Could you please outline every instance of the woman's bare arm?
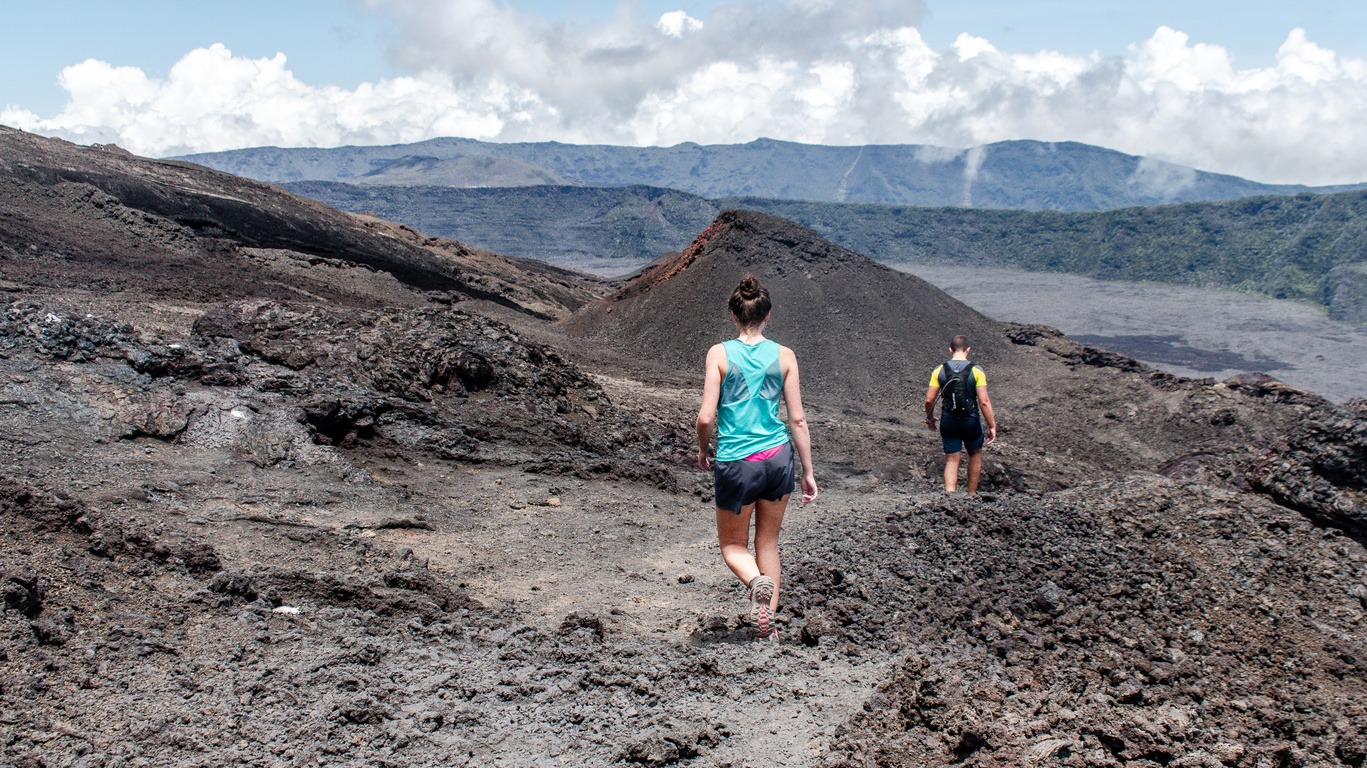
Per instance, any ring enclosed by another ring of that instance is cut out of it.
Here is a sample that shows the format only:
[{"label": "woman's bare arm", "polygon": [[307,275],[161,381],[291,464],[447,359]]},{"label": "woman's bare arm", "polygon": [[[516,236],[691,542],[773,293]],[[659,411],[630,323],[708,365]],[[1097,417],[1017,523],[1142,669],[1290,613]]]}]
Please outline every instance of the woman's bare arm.
[{"label": "woman's bare arm", "polygon": [[780,363],[784,379],[783,396],[788,413],[790,434],[803,470],[802,481],[802,500],[804,504],[815,500],[819,492],[812,463],[810,434],[801,399],[799,372],[795,354],[788,347],[780,347]]},{"label": "woman's bare arm", "polygon": [[712,434],[715,427],[722,380],[727,362],[724,345],[717,344],[709,349],[705,365],[705,374],[702,398],[696,424],[698,444],[697,465],[700,469],[709,470],[708,449]]}]

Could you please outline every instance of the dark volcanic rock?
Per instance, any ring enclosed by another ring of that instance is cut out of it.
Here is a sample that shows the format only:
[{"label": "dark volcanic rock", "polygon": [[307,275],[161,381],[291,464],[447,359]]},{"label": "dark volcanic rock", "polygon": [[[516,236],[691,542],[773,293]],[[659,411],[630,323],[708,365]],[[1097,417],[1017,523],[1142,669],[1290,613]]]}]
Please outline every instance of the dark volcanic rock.
[{"label": "dark volcanic rock", "polygon": [[244,302],[219,307],[196,320],[195,331],[209,350],[216,340],[231,339],[246,357],[245,379],[257,388],[289,391],[302,399],[304,417],[317,442],[349,448],[376,438],[460,460],[530,463],[544,471],[650,477],[672,484],[658,459],[684,450],[681,433],[644,434],[609,402],[600,387],[553,349],[520,339],[506,324],[457,310],[417,310],[398,315],[331,311],[315,306],[289,306],[268,302]]},{"label": "dark volcanic rock", "polygon": [[1005,496],[990,500],[912,498],[889,509],[884,526],[870,525],[860,537],[799,543],[802,554],[786,587],[797,592],[805,620],[823,624],[819,643],[835,652],[891,642],[910,650],[899,670],[852,721],[825,764],[834,766],[1003,765],[1250,765],[1280,751],[1283,765],[1336,764],[1338,752],[1356,754],[1356,724],[1367,714],[1362,697],[1367,657],[1338,634],[1360,638],[1365,612],[1348,593],[1367,563],[1361,546],[1319,532],[1307,521],[1256,496],[1139,476],[1051,494]]},{"label": "dark volcanic rock", "polygon": [[593,279],[551,266],[523,264],[452,241],[424,237],[410,229],[341,212],[274,187],[182,162],[155,160],[40,137],[0,126],[0,253],[14,254],[3,262],[6,276],[49,288],[96,289],[104,293],[143,292],[157,298],[215,302],[257,296],[285,299],[305,294],[349,305],[375,305],[377,294],[402,294],[372,275],[379,273],[409,288],[431,293],[408,300],[483,300],[544,317],[561,316],[600,291]]},{"label": "dark volcanic rock", "polygon": [[41,530],[54,531],[71,530],[84,533],[91,531],[91,521],[84,506],[69,497],[46,493],[7,477],[0,476],[0,514],[21,516],[30,520]]},{"label": "dark volcanic rock", "polygon": [[1255,488],[1268,494],[1281,504],[1302,511],[1320,523],[1344,529],[1361,540],[1367,540],[1367,400],[1355,400],[1343,406],[1324,405],[1312,411],[1288,436],[1286,448],[1252,473],[1251,481]]},{"label": "dark volcanic rock", "polygon": [[[613,406],[598,385],[554,349],[526,340],[499,321],[453,309],[412,309],[391,313],[255,300],[217,306],[195,321],[192,338],[173,342],[95,317],[58,314],[30,302],[16,302],[0,312],[0,350],[22,350],[68,362],[112,361],[124,364],[152,379],[109,391],[97,408],[110,413],[114,435],[122,439],[149,437],[172,442],[207,416],[204,398],[187,398],[183,384],[194,381],[212,387],[248,387],[263,393],[278,393],[294,404],[316,443],[351,449],[376,440],[450,459],[524,464],[549,474],[631,477],[673,487],[670,467],[681,457],[686,434],[680,428],[645,430]],[[246,449],[259,467],[297,460],[301,449],[279,430],[247,438]]]},{"label": "dark volcanic rock", "polygon": [[1232,390],[1239,391],[1261,399],[1269,399],[1276,402],[1310,406],[1316,406],[1326,404],[1325,400],[1317,395],[1294,388],[1266,374],[1258,373],[1245,373],[1226,380],[1223,384]]},{"label": "dark volcanic rock", "polygon": [[36,618],[43,610],[43,599],[46,589],[36,573],[27,570],[3,575],[3,598],[5,610],[15,610],[29,618]]}]

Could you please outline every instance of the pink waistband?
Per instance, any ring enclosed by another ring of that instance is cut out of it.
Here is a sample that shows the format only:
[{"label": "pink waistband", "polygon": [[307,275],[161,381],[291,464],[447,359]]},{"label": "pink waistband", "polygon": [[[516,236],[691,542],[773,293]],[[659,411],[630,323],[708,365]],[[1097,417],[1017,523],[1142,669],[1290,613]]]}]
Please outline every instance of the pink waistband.
[{"label": "pink waistband", "polygon": [[776,455],[781,451],[784,446],[780,445],[775,447],[758,452],[744,458],[743,461],[763,461]]}]

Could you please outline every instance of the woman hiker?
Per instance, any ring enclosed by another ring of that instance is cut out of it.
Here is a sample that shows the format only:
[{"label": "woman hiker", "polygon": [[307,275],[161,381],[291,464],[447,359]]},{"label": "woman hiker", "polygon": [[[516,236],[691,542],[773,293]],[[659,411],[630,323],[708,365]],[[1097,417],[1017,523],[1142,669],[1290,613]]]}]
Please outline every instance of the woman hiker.
[{"label": "woman hiker", "polygon": [[[749,589],[754,621],[761,639],[778,639],[774,619],[781,576],[778,539],[785,510],[796,481],[795,453],[802,466],[801,484],[803,504],[813,502],[819,493],[812,465],[809,432],[801,400],[797,360],[792,350],[764,337],[764,327],[771,317],[770,296],[753,275],[746,275],[730,296],[729,309],[737,330],[737,338],[712,346],[707,355],[702,401],[697,420],[698,468],[713,471],[718,538],[724,562]],[[714,426],[718,433],[715,465],[708,461],[708,449]],[[749,550],[750,518],[754,513],[754,555]],[[780,396],[787,408],[788,426],[779,419]]]}]

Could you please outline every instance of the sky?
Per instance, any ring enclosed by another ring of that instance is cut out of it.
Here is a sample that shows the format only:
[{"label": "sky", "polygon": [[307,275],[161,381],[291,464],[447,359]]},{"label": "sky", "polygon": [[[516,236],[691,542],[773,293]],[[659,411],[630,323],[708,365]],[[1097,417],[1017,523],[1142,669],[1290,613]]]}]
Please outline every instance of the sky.
[{"label": "sky", "polygon": [[960,149],[1006,140],[1076,141],[1263,182],[1323,184],[1367,182],[1367,35],[1367,4],[1357,0],[1031,0],[250,0],[216,3],[169,0],[0,2],[0,124],[84,143],[114,143],[143,155],[163,156],[255,146],[321,146],[407,143],[444,135],[490,140],[650,145],[743,143],[760,137],[821,144],[925,144]]}]

